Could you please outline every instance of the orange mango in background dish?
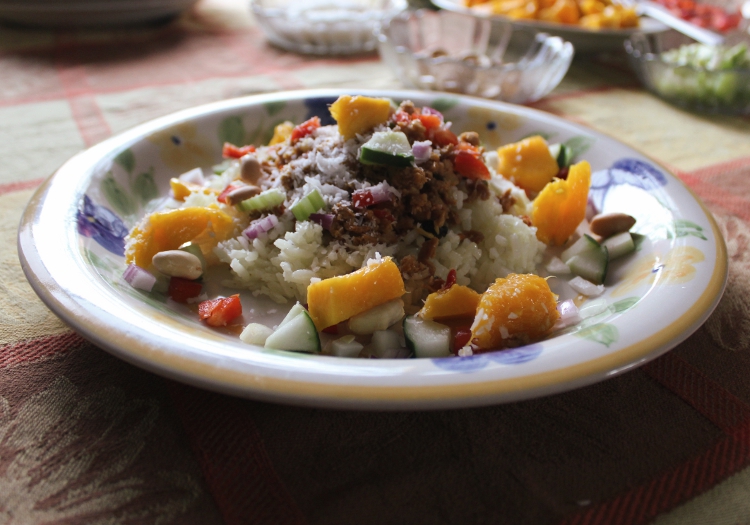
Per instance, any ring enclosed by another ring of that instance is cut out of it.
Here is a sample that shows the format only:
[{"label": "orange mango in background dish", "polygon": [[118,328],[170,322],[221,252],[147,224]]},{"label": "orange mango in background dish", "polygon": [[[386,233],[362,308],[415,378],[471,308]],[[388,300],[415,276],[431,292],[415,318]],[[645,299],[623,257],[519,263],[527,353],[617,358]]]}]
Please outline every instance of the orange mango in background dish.
[{"label": "orange mango in background dish", "polygon": [[418,315],[426,320],[439,320],[451,318],[468,317],[474,316],[481,297],[479,293],[466,286],[455,284],[445,290],[440,290],[428,295],[423,306]]},{"label": "orange mango in background dish", "polygon": [[272,138],[269,142],[269,145],[273,145],[281,143],[285,141],[290,138],[295,127],[293,123],[289,121],[285,121],[275,126]]},{"label": "orange mango in background dish", "polygon": [[133,263],[144,268],[149,268],[154,255],[162,251],[176,249],[184,243],[192,241],[199,245],[204,256],[208,256],[219,241],[225,240],[233,233],[234,225],[232,217],[219,209],[206,207],[187,207],[178,209],[156,212],[146,217],[132,230],[127,239],[125,258],[127,263]]},{"label": "orange mango in background dish", "polygon": [[402,296],[405,292],[403,280],[399,269],[389,256],[377,262],[371,261],[367,266],[346,275],[333,277],[309,284],[307,292],[308,311],[317,329],[321,330],[337,324],[365,311]]},{"label": "orange mango in background dish", "polygon": [[575,231],[585,216],[589,190],[591,182],[591,169],[588,162],[583,161],[571,166],[566,180],[558,179],[548,184],[533,201],[533,209],[531,217],[532,224],[537,228],[537,238],[544,243],[551,245],[563,245]]},{"label": "orange mango in background dish", "polygon": [[390,114],[391,108],[391,100],[384,98],[376,98],[360,96],[341,95],[330,107],[330,113],[337,122],[340,134],[347,140],[353,138],[357,135],[370,130],[375,126],[386,122]]},{"label": "orange mango in background dish", "polygon": [[549,332],[559,317],[556,307],[557,296],[551,291],[545,279],[534,274],[510,274],[505,278],[498,278],[481,297],[471,329],[471,343],[482,349],[496,349],[530,343],[543,337]]},{"label": "orange mango in background dish", "polygon": [[538,19],[545,21],[556,22],[564,24],[577,24],[580,18],[580,12],[576,0],[556,0],[554,4],[551,7],[540,10],[538,14]]},{"label": "orange mango in background dish", "polygon": [[523,140],[500,147],[497,151],[499,159],[497,172],[523,189],[534,192],[539,192],[560,171],[556,160],[550,152],[547,142],[540,136],[533,136]]}]

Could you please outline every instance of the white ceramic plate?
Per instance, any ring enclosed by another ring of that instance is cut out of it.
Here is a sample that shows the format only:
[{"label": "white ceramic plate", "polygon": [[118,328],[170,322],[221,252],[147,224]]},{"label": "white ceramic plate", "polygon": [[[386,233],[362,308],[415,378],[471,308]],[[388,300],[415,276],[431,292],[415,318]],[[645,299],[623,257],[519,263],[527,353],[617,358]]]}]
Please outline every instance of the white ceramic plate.
[{"label": "white ceramic plate", "polygon": [[533,20],[518,20],[492,14],[481,8],[469,8],[465,6],[462,0],[431,0],[435,5],[444,9],[479,17],[510,21],[514,27],[547,33],[554,36],[558,36],[572,43],[576,52],[582,53],[609,50],[623,50],[624,41],[634,32],[650,33],[664,32],[668,28],[660,22],[646,17],[640,17],[640,28],[590,30],[579,26],[559,24]]},{"label": "white ceramic plate", "polygon": [[[591,163],[594,173],[590,198],[603,211],[623,210],[637,217],[636,231],[644,237],[637,252],[610,266],[606,294],[581,309],[587,319],[567,332],[525,347],[464,358],[384,360],[362,360],[264,350],[241,343],[236,336],[217,332],[200,323],[194,313],[167,304],[162,296],[138,292],[123,281],[123,240],[128,228],[169,192],[169,179],[197,165],[207,168],[219,161],[223,141],[264,143],[277,121],[300,122],[314,114],[327,117],[327,106],[340,94],[336,90],[281,93],[225,101],[184,111],[156,120],[109,139],[70,159],[40,188],[28,205],[19,230],[19,251],[24,270],[33,288],[50,308],[85,337],[123,359],[157,373],[206,388],[246,397],[316,406],[379,409],[457,407],[513,401],[567,390],[611,377],[659,356],[687,337],[702,324],[720,298],[726,278],[726,249],[711,215],[680,181],[636,150],[589,129],[535,110],[486,100],[435,93],[399,91],[358,93],[411,101],[441,109],[457,130],[476,130],[490,148],[539,132],[553,141],[566,142]],[[279,307],[244,294],[245,311],[261,316]]]}]

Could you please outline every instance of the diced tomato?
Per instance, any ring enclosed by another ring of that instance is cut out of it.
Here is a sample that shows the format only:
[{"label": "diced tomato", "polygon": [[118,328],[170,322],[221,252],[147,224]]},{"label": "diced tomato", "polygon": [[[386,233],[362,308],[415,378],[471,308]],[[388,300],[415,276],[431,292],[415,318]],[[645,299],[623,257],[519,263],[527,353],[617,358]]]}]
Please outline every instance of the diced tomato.
[{"label": "diced tomato", "polygon": [[438,115],[426,114],[422,114],[417,117],[423,125],[427,130],[438,128],[442,124],[442,120]]},{"label": "diced tomato", "polygon": [[316,116],[300,124],[294,128],[291,134],[290,138],[290,142],[294,143],[304,137],[309,135],[319,128],[321,124],[319,117]]},{"label": "diced tomato", "polygon": [[400,110],[395,113],[394,118],[395,122],[399,124],[407,124],[409,123],[411,119],[411,115],[405,112]]},{"label": "diced tomato", "polygon": [[372,210],[375,216],[384,221],[390,222],[394,222],[395,218],[389,210],[385,209],[378,208]]},{"label": "diced tomato", "polygon": [[201,302],[198,307],[198,312],[201,319],[206,321],[208,325],[215,327],[225,326],[234,320],[242,314],[242,306],[238,293],[229,297],[213,299]]},{"label": "diced tomato", "polygon": [[469,179],[474,179],[489,180],[491,177],[489,170],[479,155],[466,150],[461,150],[457,152],[454,162],[454,168],[458,174]]},{"label": "diced tomato", "polygon": [[457,329],[454,335],[453,342],[453,347],[456,352],[468,344],[470,340],[471,336],[471,329]]},{"label": "diced tomato", "polygon": [[228,142],[223,145],[222,153],[223,157],[228,158],[233,158],[237,159],[242,157],[248,154],[256,151],[255,146],[249,145],[238,147]]},{"label": "diced tomato", "polygon": [[372,205],[376,202],[370,190],[365,189],[355,191],[352,195],[352,203],[355,208],[364,208]]},{"label": "diced tomato", "polygon": [[452,144],[453,145],[457,145],[459,141],[457,136],[451,131],[447,129],[443,128],[439,128],[431,131],[428,136],[437,146],[442,147]]},{"label": "diced tomato", "polygon": [[334,335],[338,335],[339,331],[338,329],[338,325],[332,325],[322,330],[323,333]]},{"label": "diced tomato", "polygon": [[173,300],[180,303],[186,303],[188,299],[197,297],[202,292],[202,284],[199,282],[187,279],[176,277],[171,277],[168,290],[168,296]]},{"label": "diced tomato", "polygon": [[225,204],[227,203],[226,198],[227,195],[236,189],[243,187],[239,184],[229,184],[218,196],[217,198],[218,202],[224,203]]},{"label": "diced tomato", "polygon": [[457,273],[455,269],[450,269],[446,278],[445,284],[443,285],[442,290],[447,290],[451,288],[456,282],[457,278]]}]

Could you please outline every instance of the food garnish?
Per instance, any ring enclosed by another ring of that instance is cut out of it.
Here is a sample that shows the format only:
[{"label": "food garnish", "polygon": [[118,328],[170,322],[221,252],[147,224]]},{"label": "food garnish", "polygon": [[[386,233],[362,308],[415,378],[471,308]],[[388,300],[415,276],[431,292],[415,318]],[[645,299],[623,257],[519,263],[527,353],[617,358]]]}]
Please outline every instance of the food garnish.
[{"label": "food garnish", "polygon": [[[601,237],[577,234],[586,212],[591,167],[583,160],[573,164],[573,151],[564,144],[549,144],[539,135],[486,152],[475,132],[456,134],[440,112],[405,101],[397,106],[390,100],[359,96],[341,96],[330,108],[337,125],[323,126],[317,116],[297,125],[287,122],[277,125],[269,145],[223,145],[224,162],[206,176],[199,168],[171,180],[172,199],[139,222],[127,236],[125,281],[146,293],[160,293],[192,310],[209,328],[242,327],[241,342],[272,349],[329,354],[334,356],[379,358],[464,356],[526,344],[548,337],[557,323],[574,318],[566,302],[559,304],[546,279],[535,274],[546,250],[558,255],[545,266],[550,274],[573,275],[577,289],[592,296],[602,292],[609,261],[633,251],[632,216],[600,216],[591,224]],[[240,294],[210,298],[215,270],[230,275],[222,284],[293,305],[278,327],[259,322],[253,310],[243,312]]]}]

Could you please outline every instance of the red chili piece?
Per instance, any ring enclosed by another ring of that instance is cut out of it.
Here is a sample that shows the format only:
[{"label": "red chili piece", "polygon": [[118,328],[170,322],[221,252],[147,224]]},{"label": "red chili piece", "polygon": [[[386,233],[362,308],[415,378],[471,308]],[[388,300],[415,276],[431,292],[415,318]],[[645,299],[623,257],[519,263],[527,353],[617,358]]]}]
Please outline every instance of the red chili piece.
[{"label": "red chili piece", "polygon": [[320,127],[320,118],[316,116],[300,124],[294,128],[292,132],[290,137],[290,141],[292,144],[304,137],[310,134]]},{"label": "red chili piece", "polygon": [[453,345],[454,353],[457,353],[458,351],[469,343],[471,336],[471,332],[470,328],[460,328],[455,331],[453,338]]},{"label": "red chili piece", "polygon": [[224,158],[233,158],[238,159],[248,154],[256,151],[255,146],[249,145],[238,147],[228,142],[223,144],[222,154]]},{"label": "red chili piece", "polygon": [[226,199],[227,195],[236,189],[237,189],[243,186],[242,185],[236,184],[229,184],[219,195],[217,198],[217,201],[225,204],[227,203]]},{"label": "red chili piece", "polygon": [[451,288],[456,282],[457,278],[457,274],[455,269],[450,269],[448,273],[446,278],[445,283],[442,288],[442,290],[447,290]]},{"label": "red chili piece", "polygon": [[407,124],[411,121],[411,116],[407,113],[403,111],[397,111],[394,116],[394,119],[396,123],[401,124]]},{"label": "red chili piece", "polygon": [[457,152],[454,162],[454,167],[457,173],[469,179],[474,179],[489,180],[491,177],[489,170],[479,155],[468,150],[461,150]]},{"label": "red chili piece", "polygon": [[456,145],[459,143],[458,138],[451,130],[439,128],[435,130],[429,130],[428,137],[433,143],[440,147],[443,147],[449,145]]},{"label": "red chili piece", "polygon": [[439,116],[435,115],[427,114],[422,114],[417,117],[423,125],[427,130],[439,128],[442,123],[442,121]]},{"label": "red chili piece", "polygon": [[175,301],[181,303],[186,303],[188,299],[196,297],[201,294],[202,287],[201,283],[187,279],[176,277],[171,277],[168,290],[168,296]]},{"label": "red chili piece", "polygon": [[229,297],[204,301],[199,304],[198,308],[198,312],[201,319],[206,321],[208,325],[215,327],[225,326],[242,314],[242,306],[238,293]]},{"label": "red chili piece", "polygon": [[355,208],[364,208],[372,205],[376,202],[370,190],[365,189],[355,191],[352,195],[352,203]]}]

